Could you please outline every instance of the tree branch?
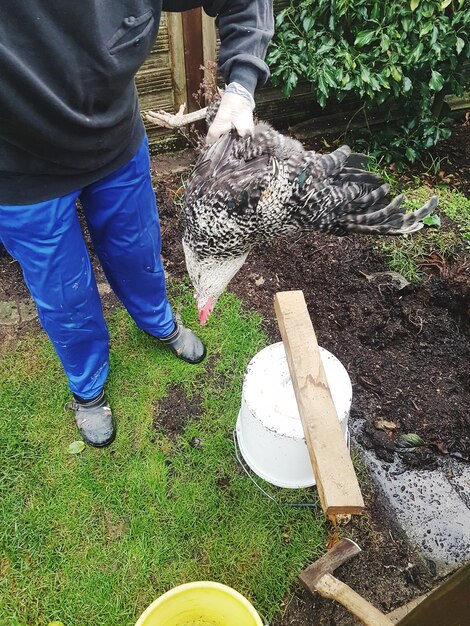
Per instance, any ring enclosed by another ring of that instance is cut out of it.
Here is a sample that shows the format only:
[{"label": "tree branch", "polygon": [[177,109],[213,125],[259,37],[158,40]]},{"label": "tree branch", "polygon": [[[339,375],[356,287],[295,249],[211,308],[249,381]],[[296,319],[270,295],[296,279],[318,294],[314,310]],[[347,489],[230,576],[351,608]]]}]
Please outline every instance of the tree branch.
[{"label": "tree branch", "polygon": [[182,104],[176,114],[171,114],[161,110],[156,112],[154,111],[148,111],[145,115],[146,119],[156,125],[171,129],[179,128],[196,122],[205,119],[207,110],[207,107],[201,109],[192,113],[184,114],[184,112],[186,105]]}]

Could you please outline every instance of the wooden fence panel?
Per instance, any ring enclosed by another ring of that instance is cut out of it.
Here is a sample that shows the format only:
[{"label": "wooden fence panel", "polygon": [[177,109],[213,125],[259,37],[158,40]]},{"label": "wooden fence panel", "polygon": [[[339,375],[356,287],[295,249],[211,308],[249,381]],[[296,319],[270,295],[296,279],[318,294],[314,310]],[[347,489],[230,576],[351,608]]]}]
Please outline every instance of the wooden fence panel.
[{"label": "wooden fence panel", "polygon": [[[177,109],[180,103],[185,101],[186,93],[183,45],[181,14],[167,14],[163,13],[158,38],[149,56],[137,74],[136,81],[142,115],[149,110],[163,109],[169,111],[173,111]],[[174,132],[155,126],[144,121],[151,146],[167,144],[171,147],[177,143],[177,138]]]}]

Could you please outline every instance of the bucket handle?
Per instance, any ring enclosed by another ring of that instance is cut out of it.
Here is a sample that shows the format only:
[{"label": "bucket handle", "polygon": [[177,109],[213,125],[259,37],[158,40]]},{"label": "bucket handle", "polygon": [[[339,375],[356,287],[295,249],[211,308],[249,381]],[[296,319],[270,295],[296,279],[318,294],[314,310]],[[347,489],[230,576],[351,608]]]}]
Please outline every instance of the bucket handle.
[{"label": "bucket handle", "polygon": [[[235,456],[240,466],[248,477],[260,492],[273,502],[280,508],[284,507],[297,508],[303,508],[316,509],[319,505],[315,502],[300,502],[296,503],[282,504],[265,490],[261,486],[252,475],[252,473],[244,461],[240,452],[236,435],[236,429],[234,428],[232,432],[232,437],[234,446]],[[266,623],[266,626],[270,625]]]}]

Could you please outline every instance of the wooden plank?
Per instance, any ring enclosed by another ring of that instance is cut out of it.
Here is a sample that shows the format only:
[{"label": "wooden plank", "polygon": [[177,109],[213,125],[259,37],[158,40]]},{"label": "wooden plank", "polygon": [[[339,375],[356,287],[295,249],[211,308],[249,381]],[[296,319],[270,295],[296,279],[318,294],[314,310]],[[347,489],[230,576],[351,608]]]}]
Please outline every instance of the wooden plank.
[{"label": "wooden plank", "polygon": [[145,72],[159,70],[163,69],[171,73],[172,73],[172,68],[170,62],[169,51],[169,47],[168,49],[160,52],[153,52],[147,59],[140,69],[136,76],[139,76],[140,73]]},{"label": "wooden plank", "polygon": [[[217,44],[217,38],[215,22],[215,18],[209,17],[203,10],[202,15],[202,40],[203,54],[204,76],[204,82],[206,89],[206,91],[210,96],[217,79],[216,70]],[[206,105],[210,103],[206,100]]]},{"label": "wooden plank", "polygon": [[452,95],[446,96],[445,100],[448,105],[452,111],[467,111],[470,107],[470,92],[466,91],[460,96],[456,96]]},{"label": "wooden plank", "polygon": [[[137,75],[135,82],[140,96],[150,93],[155,93],[157,99],[161,92],[166,90],[173,91],[173,86],[171,72],[168,67],[163,67],[160,69],[140,71]],[[171,100],[173,104],[173,96]]]},{"label": "wooden plank", "polygon": [[399,623],[401,619],[402,619],[406,616],[424,600],[430,593],[427,593],[415,598],[406,604],[398,608],[387,614],[387,617],[395,624]]},{"label": "wooden plank", "polygon": [[470,626],[470,562],[448,579],[423,600],[420,604],[401,620],[397,624],[397,626]]},{"label": "wooden plank", "polygon": [[360,514],[365,507],[359,486],[336,412],[320,356],[316,337],[302,291],[278,292],[275,297],[275,310],[285,349],[290,372],[322,507],[327,515],[332,516],[339,514]]}]

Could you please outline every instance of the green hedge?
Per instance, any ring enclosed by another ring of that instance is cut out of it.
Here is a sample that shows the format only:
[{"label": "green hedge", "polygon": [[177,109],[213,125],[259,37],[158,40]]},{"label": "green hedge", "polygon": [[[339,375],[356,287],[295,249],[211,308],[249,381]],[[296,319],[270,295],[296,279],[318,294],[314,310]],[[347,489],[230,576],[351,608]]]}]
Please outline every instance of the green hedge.
[{"label": "green hedge", "polygon": [[371,137],[373,146],[386,145],[390,148],[388,161],[394,159],[398,152],[412,162],[426,149],[435,144],[440,138],[449,136],[448,120],[440,116],[445,93],[461,94],[465,88],[462,67],[464,59],[470,57],[470,10],[468,0],[324,0],[296,0],[277,14],[276,31],[268,57],[274,83],[283,86],[286,96],[290,94],[300,80],[307,80],[313,85],[318,103],[324,107],[331,98],[342,99],[350,93],[362,98],[366,109],[394,107],[406,121],[392,131],[389,127],[389,137],[379,136]]}]

